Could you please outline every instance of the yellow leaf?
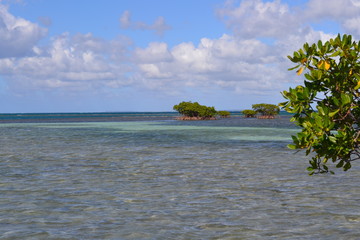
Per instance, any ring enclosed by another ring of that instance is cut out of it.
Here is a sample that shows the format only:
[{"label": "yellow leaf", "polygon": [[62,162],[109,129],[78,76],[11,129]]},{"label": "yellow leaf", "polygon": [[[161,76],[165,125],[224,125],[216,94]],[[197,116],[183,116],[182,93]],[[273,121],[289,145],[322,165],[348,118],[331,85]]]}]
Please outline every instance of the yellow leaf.
[{"label": "yellow leaf", "polygon": [[360,81],[358,81],[358,82],[354,89],[356,90],[360,88]]},{"label": "yellow leaf", "polygon": [[302,71],[303,73],[304,67],[300,67],[297,71],[297,75],[301,75]]},{"label": "yellow leaf", "polygon": [[330,67],[330,63],[327,61],[326,60],[324,64],[325,70],[328,70]]},{"label": "yellow leaf", "polygon": [[317,67],[320,69],[323,69],[328,70],[330,67],[330,63],[328,61],[320,60],[318,63]]},{"label": "yellow leaf", "polygon": [[322,59],[320,62],[319,60],[317,67],[320,68],[321,68],[324,63],[324,61]]}]

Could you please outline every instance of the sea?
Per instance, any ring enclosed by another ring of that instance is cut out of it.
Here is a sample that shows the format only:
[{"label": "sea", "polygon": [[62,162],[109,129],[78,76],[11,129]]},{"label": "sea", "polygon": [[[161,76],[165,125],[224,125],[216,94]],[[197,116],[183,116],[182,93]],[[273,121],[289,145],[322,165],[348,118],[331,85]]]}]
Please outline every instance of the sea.
[{"label": "sea", "polygon": [[287,149],[287,144],[291,143],[291,135],[295,135],[299,130],[290,120],[290,116],[282,113],[279,118],[273,119],[244,118],[240,113],[232,112],[231,118],[203,121],[178,121],[176,112],[147,113],[131,113],[66,113],[0,114],[0,239],[217,239],[360,239],[360,163],[354,162],[353,168],[346,172],[335,168],[336,175],[329,174],[309,176],[306,170],[309,158],[302,152]]}]

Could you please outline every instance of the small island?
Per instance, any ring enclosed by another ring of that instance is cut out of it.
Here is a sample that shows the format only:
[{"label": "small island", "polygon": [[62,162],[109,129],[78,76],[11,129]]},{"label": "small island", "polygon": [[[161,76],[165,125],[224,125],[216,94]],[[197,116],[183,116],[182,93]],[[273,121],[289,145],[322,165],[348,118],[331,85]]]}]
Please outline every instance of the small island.
[{"label": "small island", "polygon": [[190,102],[192,101],[187,102],[183,101],[183,102],[173,106],[173,109],[179,112],[182,116],[175,118],[178,120],[215,120],[218,118],[216,117],[226,118],[230,117],[230,112],[226,111],[216,111],[214,107],[204,106],[206,105],[201,105],[197,102]]},{"label": "small island", "polygon": [[[247,109],[242,111],[242,114],[247,118],[254,118],[256,117],[262,119],[274,119],[279,114],[280,110],[280,109],[277,105],[271,104],[262,103],[260,104],[253,104],[252,107],[253,109],[251,110]],[[258,114],[260,114],[259,116],[255,116]]]}]

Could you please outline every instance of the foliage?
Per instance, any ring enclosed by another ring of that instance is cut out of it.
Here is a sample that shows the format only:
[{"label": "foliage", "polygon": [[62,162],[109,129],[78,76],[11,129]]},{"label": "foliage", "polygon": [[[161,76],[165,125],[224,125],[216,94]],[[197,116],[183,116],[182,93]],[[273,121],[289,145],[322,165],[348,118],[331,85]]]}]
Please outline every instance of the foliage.
[{"label": "foliage", "polygon": [[277,105],[271,104],[267,104],[264,103],[260,104],[253,104],[252,106],[253,110],[260,114],[264,116],[273,116],[279,114],[280,109]]},{"label": "foliage", "polygon": [[173,106],[173,109],[177,111],[181,114],[187,117],[203,119],[212,118],[216,116],[217,112],[214,107],[210,107],[202,105],[201,105],[197,102],[192,103],[191,101],[187,102],[182,102]]},{"label": "foliage", "polygon": [[254,116],[258,113],[254,110],[253,110],[245,109],[247,110],[243,110],[242,112],[243,116],[244,114],[246,118],[251,118],[256,117]]},{"label": "foliage", "polygon": [[360,158],[359,144],[360,142],[360,110],[359,106],[360,96],[360,64],[359,60],[360,54],[360,42],[352,41],[351,35],[339,35],[334,39],[324,42],[320,41],[316,44],[309,45],[308,42],[304,44],[302,49],[295,52],[289,59],[297,65],[289,70],[297,69],[297,74],[301,75],[304,70],[306,70],[304,84],[282,92],[283,97],[288,100],[280,105],[287,111],[293,114],[292,120],[303,129],[296,136],[292,136],[293,143],[287,146],[292,149],[306,149],[306,155],[311,154],[310,166],[308,168],[310,174],[331,172],[327,165],[328,160],[335,163],[337,168],[341,168],[345,171],[351,168],[351,162]]},{"label": "foliage", "polygon": [[231,116],[229,115],[231,115],[229,111],[218,111],[217,114],[218,115],[221,117],[226,118]]}]

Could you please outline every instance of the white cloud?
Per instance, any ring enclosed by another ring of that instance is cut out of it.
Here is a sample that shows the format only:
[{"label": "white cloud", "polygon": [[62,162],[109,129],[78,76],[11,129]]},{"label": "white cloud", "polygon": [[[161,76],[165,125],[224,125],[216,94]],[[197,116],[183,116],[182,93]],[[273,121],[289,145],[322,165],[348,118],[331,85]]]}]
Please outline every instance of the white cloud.
[{"label": "white cloud", "polygon": [[360,7],[360,0],[310,0],[302,14],[305,19],[317,22],[326,22],[330,21],[337,22],[340,24],[347,34],[351,34],[360,37],[360,27],[359,23]]},{"label": "white cloud", "polygon": [[141,71],[143,72],[146,78],[155,79],[162,79],[171,77],[171,73],[164,71],[160,71],[161,64],[160,66],[155,64],[140,64],[139,66]]},{"label": "white cloud", "polygon": [[[137,76],[147,86],[157,86],[164,90],[176,89],[180,93],[184,87],[188,87],[197,88],[201,91],[210,88],[220,88],[231,89],[238,92],[245,92],[249,90],[259,89],[272,90],[279,87],[284,80],[284,74],[280,73],[285,69],[280,69],[278,65],[282,58],[279,58],[276,51],[263,43],[255,39],[251,40],[241,40],[224,34],[220,39],[214,39],[202,38],[198,46],[194,46],[193,43],[182,43],[173,47],[172,49],[165,48],[166,44],[156,43],[152,43],[145,49],[135,51],[145,54],[137,54],[137,59],[140,71]],[[157,57],[149,58],[148,52],[156,53],[160,56],[172,56],[167,58]],[[278,81],[274,81],[274,76],[278,76]]]},{"label": "white cloud", "polygon": [[151,42],[147,48],[145,49],[140,48],[136,48],[134,52],[134,56],[137,61],[149,63],[154,62],[164,62],[171,61],[173,58],[171,54],[168,49],[167,43]]},{"label": "white cloud", "polygon": [[[83,91],[88,90],[97,91],[107,86],[123,86],[129,84],[129,79],[125,76],[129,69],[128,63],[122,62],[116,62],[108,61],[111,57],[113,46],[120,47],[121,43],[114,41],[110,43],[94,38],[91,34],[79,35],[72,37],[68,34],[64,34],[54,39],[49,47],[40,51],[38,55],[14,59],[8,59],[2,61],[6,67],[0,67],[0,73],[7,74],[9,81],[9,85],[16,91],[25,91],[31,89],[44,89],[65,88],[69,91]],[[117,51],[125,51],[128,45],[124,45]]]},{"label": "white cloud", "polygon": [[45,36],[47,32],[47,30],[38,26],[38,25],[21,18],[18,18],[10,14],[5,6],[0,4],[0,58],[9,57],[18,57],[27,55],[32,53],[32,50],[39,40]]},{"label": "white cloud", "polygon": [[131,17],[131,13],[129,11],[125,11],[119,19],[121,28],[125,29],[142,30],[147,30],[154,31],[157,35],[162,36],[167,31],[171,29],[171,26],[168,25],[163,17],[158,17],[153,24],[148,24],[144,22],[139,21],[137,22],[132,21]]},{"label": "white cloud", "polygon": [[307,4],[306,9],[303,13],[307,18],[316,19],[338,19],[336,20],[346,19],[358,16],[360,12],[360,8],[359,1],[351,0],[310,0]]},{"label": "white cloud", "polygon": [[264,2],[260,0],[244,0],[240,2],[238,8],[229,2],[228,2],[224,8],[218,9],[217,13],[225,22],[229,28],[233,30],[238,37],[247,38],[272,37],[276,38],[285,36],[286,34],[299,26],[300,22],[296,15],[290,12],[289,8],[286,4],[282,4],[280,0],[276,0],[271,2]]},{"label": "white cloud", "polygon": [[352,18],[345,20],[343,24],[345,29],[349,32],[352,33],[357,36],[360,36],[360,17],[356,17]]}]

